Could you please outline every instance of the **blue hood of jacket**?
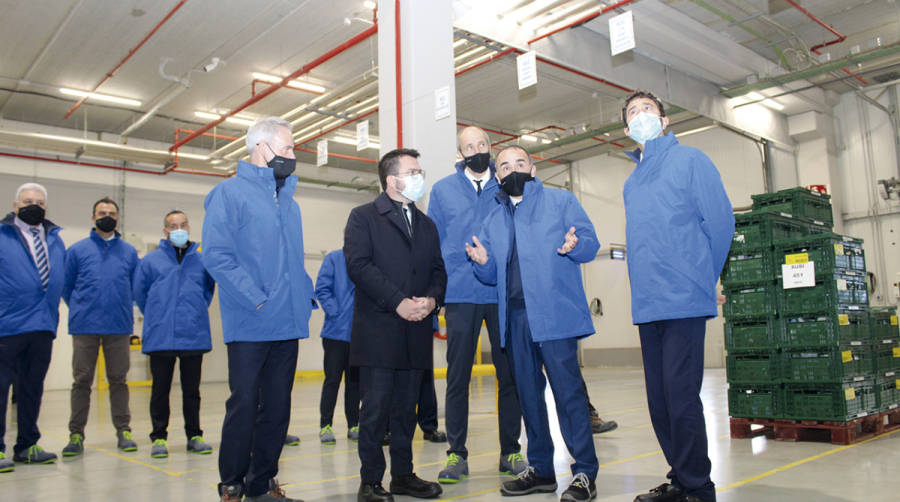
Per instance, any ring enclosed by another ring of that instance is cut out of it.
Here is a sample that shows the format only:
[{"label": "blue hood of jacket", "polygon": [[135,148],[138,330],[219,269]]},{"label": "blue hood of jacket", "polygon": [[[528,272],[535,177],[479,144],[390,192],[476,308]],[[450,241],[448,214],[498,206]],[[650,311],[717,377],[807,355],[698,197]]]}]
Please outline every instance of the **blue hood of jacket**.
[{"label": "blue hood of jacket", "polygon": [[142,352],[147,353],[159,351],[199,350],[206,351],[212,350],[208,308],[213,296],[215,283],[203,266],[197,244],[192,241],[180,264],[177,259],[176,250],[168,239],[161,239],[159,248],[149,253],[140,261],[135,273],[133,291],[135,300],[144,315],[142,338]]},{"label": "blue hood of jacket", "polygon": [[56,334],[59,315],[59,303],[63,287],[66,249],[59,235],[61,228],[46,219],[43,224],[45,231],[50,275],[47,290],[43,288],[37,268],[27,243],[14,223],[15,214],[9,213],[0,223],[0,337],[8,336],[38,331],[48,331]]},{"label": "blue hood of jacket", "polygon": [[275,341],[308,337],[308,322],[314,301],[312,280],[305,271],[301,211],[293,197],[298,179],[291,174],[275,198],[275,181],[272,170],[241,161],[238,165],[236,176],[220,183],[207,195],[204,205],[206,212],[202,232],[203,264],[219,286],[220,305],[225,342],[242,341]]},{"label": "blue hood of jacket", "polygon": [[623,192],[626,214],[627,261],[631,286],[633,323],[638,324],[662,320],[698,317],[713,317],[717,316],[716,285],[729,251],[734,231],[733,210],[717,169],[710,159],[698,149],[680,145],[672,132],[646,143],[641,160],[640,150],[628,153],[638,164],[625,183]]},{"label": "blue hood of jacket", "polygon": [[348,276],[345,257],[342,249],[338,249],[327,254],[319,270],[315,287],[316,297],[325,314],[325,320],[320,337],[349,342],[353,318],[355,285]]},{"label": "blue hood of jacket", "polygon": [[[568,191],[544,187],[538,178],[526,184],[523,199],[513,215],[505,192],[497,192],[499,203],[484,221],[478,238],[488,251],[488,260],[484,266],[472,261],[475,274],[484,283],[496,285],[498,292],[498,305],[502,346],[506,347],[507,289],[507,265],[511,255],[512,234],[514,230],[527,315],[533,341],[538,342],[587,336],[595,332],[583,286],[580,265],[594,259],[600,247],[593,225],[575,196]],[[565,255],[561,255],[556,251],[564,244],[566,232],[574,226],[578,242],[574,249]]]},{"label": "blue hood of jacket", "polygon": [[470,180],[466,177],[464,160],[455,164],[457,172],[441,179],[433,185],[430,195],[427,215],[435,222],[440,238],[442,255],[448,276],[445,303],[459,303],[492,304],[497,303],[497,292],[496,287],[484,284],[476,279],[472,273],[470,261],[465,251],[465,242],[472,243],[472,235],[477,235],[485,218],[498,204],[496,197],[499,187],[496,180],[494,162],[490,161],[489,177],[479,197]]},{"label": "blue hood of jacket", "polygon": [[108,241],[104,239],[92,229],[88,238],[82,239],[70,247],[66,255],[64,288],[62,294],[69,308],[68,330],[70,334],[117,334],[130,335],[133,331],[133,310],[132,279],[138,260],[137,252],[133,246],[122,239],[117,231],[114,238]]}]

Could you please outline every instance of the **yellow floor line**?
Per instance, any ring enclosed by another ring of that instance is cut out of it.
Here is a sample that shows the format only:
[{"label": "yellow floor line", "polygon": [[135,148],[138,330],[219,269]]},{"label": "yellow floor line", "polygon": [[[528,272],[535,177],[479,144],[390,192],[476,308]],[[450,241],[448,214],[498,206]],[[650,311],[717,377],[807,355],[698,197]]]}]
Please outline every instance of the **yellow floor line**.
[{"label": "yellow floor line", "polygon": [[103,448],[92,447],[88,448],[85,449],[91,449],[134,464],[143,466],[166,474],[173,477],[181,477],[182,473],[170,471],[148,463],[125,456]]},{"label": "yellow floor line", "polygon": [[499,492],[499,485],[498,487],[486,490],[464,494],[453,497],[441,497],[440,500],[444,501],[448,501],[459,500],[476,497],[487,494]]},{"label": "yellow floor line", "polygon": [[900,431],[900,428],[859,442],[832,449],[819,454],[815,455],[789,463],[782,466],[728,485],[721,487],[716,490],[718,493],[748,484],[770,476],[818,459],[856,447],[874,440],[883,438]]}]

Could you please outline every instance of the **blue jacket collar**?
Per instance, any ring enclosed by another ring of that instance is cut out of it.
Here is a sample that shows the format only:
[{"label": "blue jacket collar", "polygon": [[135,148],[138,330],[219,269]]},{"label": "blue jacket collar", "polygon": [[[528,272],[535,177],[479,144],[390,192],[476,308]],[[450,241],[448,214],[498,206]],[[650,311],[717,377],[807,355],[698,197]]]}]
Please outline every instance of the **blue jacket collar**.
[{"label": "blue jacket collar", "polygon": [[[267,167],[261,167],[241,159],[238,164],[236,173],[238,177],[260,185],[274,192],[275,188],[275,181],[272,169]],[[295,175],[290,175],[286,180],[284,185],[278,193],[287,193],[293,196],[297,185],[298,179]]]},{"label": "blue jacket collar", "polygon": [[[160,240],[158,247],[166,254],[170,256],[174,259],[175,257],[175,248],[171,243],[169,239],[165,239]],[[186,256],[196,251],[197,247],[197,242],[189,242],[189,245],[185,255]]]},{"label": "blue jacket collar", "polygon": [[121,235],[118,231],[114,231],[114,238],[109,241],[107,241],[97,233],[95,229],[91,227],[90,233],[90,237],[94,242],[98,244],[107,245],[107,244],[111,245],[120,239]]},{"label": "blue jacket collar", "polygon": [[[58,230],[61,228],[46,218],[42,224],[45,230],[45,234],[49,235],[51,230]],[[0,219],[0,224],[7,225],[15,227],[14,219],[15,217],[15,212],[9,212],[1,221]]]},{"label": "blue jacket collar", "polygon": [[[672,146],[679,144],[674,133],[670,131],[670,132],[662,136],[653,139],[645,143],[643,151],[643,157],[646,158],[652,157],[667,150]],[[626,154],[637,163],[641,162],[642,158],[641,155],[642,149],[638,148],[632,151],[626,151]]]},{"label": "blue jacket collar", "polygon": [[[465,160],[461,160],[455,163],[455,167],[460,175],[465,176],[464,172],[465,168]],[[495,178],[496,172],[495,164],[493,160],[489,160],[489,169],[492,178]]]},{"label": "blue jacket collar", "polygon": [[[544,188],[542,183],[538,177],[535,177],[534,180],[525,184],[524,189],[522,202],[520,203],[521,208],[527,211],[529,218],[532,213],[536,204],[531,202],[525,205],[526,201],[539,198]],[[505,207],[509,207],[511,203],[509,195],[504,190],[500,189],[495,196],[500,203]]]}]

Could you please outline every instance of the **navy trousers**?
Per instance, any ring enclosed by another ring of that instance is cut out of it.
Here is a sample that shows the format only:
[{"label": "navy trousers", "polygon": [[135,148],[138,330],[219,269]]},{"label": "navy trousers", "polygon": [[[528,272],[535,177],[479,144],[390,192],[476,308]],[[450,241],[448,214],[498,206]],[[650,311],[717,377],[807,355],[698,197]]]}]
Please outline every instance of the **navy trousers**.
[{"label": "navy trousers", "polygon": [[467,458],[466,444],[469,409],[469,387],[478,339],[483,320],[486,324],[491,346],[491,354],[498,384],[498,418],[500,450],[503,457],[521,450],[518,440],[521,430],[521,411],[507,354],[501,347],[497,304],[452,303],[446,305],[447,333],[447,383],[445,415],[449,448],[447,452]]},{"label": "navy trousers", "polygon": [[416,420],[423,432],[432,432],[438,429],[438,406],[435,386],[433,369],[423,371],[419,392],[416,415]]},{"label": "navy trousers", "polygon": [[294,339],[283,341],[253,342],[232,342],[227,344],[230,396],[226,402],[226,413],[223,425],[219,456],[220,485],[242,485],[245,496],[260,496],[268,491],[269,481],[278,474],[278,462],[290,421],[291,395],[298,355],[298,341]]},{"label": "navy trousers", "polygon": [[715,500],[715,487],[710,478],[711,463],[708,457],[706,428],[700,395],[703,373],[706,318],[688,318],[653,322],[639,325],[646,389],[651,420],[661,448],[671,469],[667,476],[673,485],[678,486],[689,495],[708,500]]},{"label": "navy trousers", "polygon": [[582,377],[577,358],[577,340],[573,338],[540,342],[533,342],[525,309],[509,310],[506,349],[510,359],[524,419],[528,443],[527,454],[529,463],[540,477],[555,478],[553,462],[554,451],[544,393],[548,378],[556,405],[556,410],[562,435],[569,452],[574,459],[571,469],[572,474],[584,473],[591,480],[595,480],[599,467],[593,441],[586,394],[582,385]]},{"label": "navy trousers", "polygon": [[344,382],[344,400],[345,416],[349,429],[357,426],[359,422],[359,406],[360,402],[359,385],[359,372],[357,367],[350,367],[349,360],[350,342],[326,338],[322,338],[323,350],[323,367],[325,376],[320,399],[320,428],[333,424],[333,415],[342,378]]},{"label": "navy trousers", "polygon": [[41,435],[37,424],[42,398],[45,377],[50,364],[54,334],[48,331],[43,331],[0,337],[0,451],[5,452],[7,447],[4,441],[6,426],[6,416],[10,385],[16,381],[17,407],[17,438],[14,447],[14,454],[20,453],[38,442]]},{"label": "navy trousers", "polygon": [[362,403],[360,413],[358,452],[361,462],[360,474],[362,484],[381,483],[386,466],[385,459],[382,448],[382,441],[390,423],[391,438],[390,449],[392,478],[397,478],[413,472],[412,453],[411,443],[416,423],[416,404],[423,377],[423,370],[381,368],[360,366],[360,386]]}]

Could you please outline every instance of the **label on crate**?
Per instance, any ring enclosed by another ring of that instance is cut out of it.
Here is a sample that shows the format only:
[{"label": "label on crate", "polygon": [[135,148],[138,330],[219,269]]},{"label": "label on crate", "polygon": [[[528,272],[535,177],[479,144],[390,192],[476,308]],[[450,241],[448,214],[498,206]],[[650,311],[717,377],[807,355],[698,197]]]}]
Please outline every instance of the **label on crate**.
[{"label": "label on crate", "polygon": [[898,324],[898,316],[896,315],[892,315],[890,318],[890,325],[895,326],[899,325]]},{"label": "label on crate", "polygon": [[839,325],[842,326],[846,326],[850,324],[849,319],[849,315],[847,314],[839,314],[838,317]]},{"label": "label on crate", "polygon": [[835,255],[839,256],[844,255],[844,248],[843,244],[834,244],[834,249]]},{"label": "label on crate", "polygon": [[896,389],[900,389],[900,379],[896,379],[895,382],[895,387]]},{"label": "label on crate", "polygon": [[815,287],[815,273],[814,262],[801,262],[803,263],[787,264],[782,265],[783,289],[811,287]]},{"label": "label on crate", "polygon": [[862,344],[862,342],[860,341],[851,341],[850,344],[852,346],[861,346]]},{"label": "label on crate", "polygon": [[894,347],[893,350],[893,357],[896,358],[900,358],[900,347]]},{"label": "label on crate", "polygon": [[850,388],[845,389],[845,400],[850,401],[848,400],[853,400],[856,398],[855,389],[852,387],[848,387]]},{"label": "label on crate", "polygon": [[797,253],[795,254],[791,254],[785,255],[785,264],[791,265],[794,264],[806,263],[809,262],[809,253]]},{"label": "label on crate", "polygon": [[745,235],[743,234],[738,234],[736,233],[733,238],[734,243],[735,242],[744,243],[745,241]]},{"label": "label on crate", "polygon": [[847,363],[853,361],[853,358],[852,351],[848,350],[841,352],[842,361],[843,363]]},{"label": "label on crate", "polygon": [[847,280],[843,279],[838,279],[834,282],[836,282],[836,286],[837,290],[841,291],[845,291],[848,289],[847,286]]}]

